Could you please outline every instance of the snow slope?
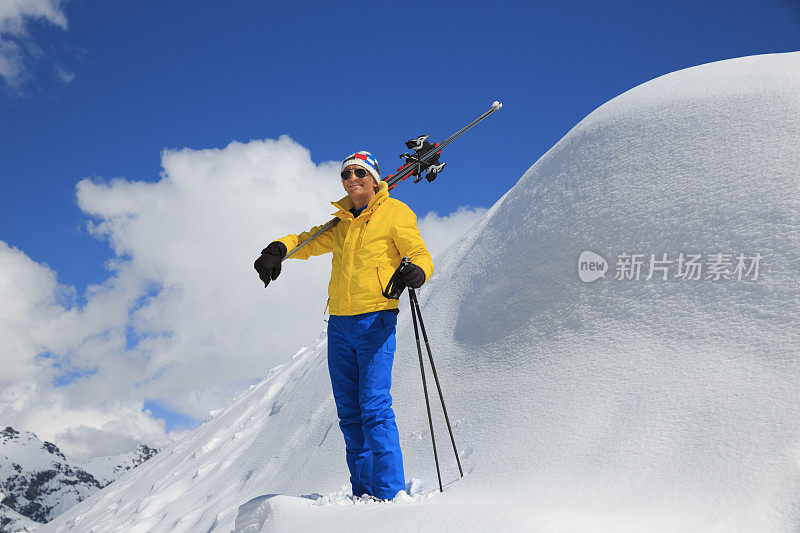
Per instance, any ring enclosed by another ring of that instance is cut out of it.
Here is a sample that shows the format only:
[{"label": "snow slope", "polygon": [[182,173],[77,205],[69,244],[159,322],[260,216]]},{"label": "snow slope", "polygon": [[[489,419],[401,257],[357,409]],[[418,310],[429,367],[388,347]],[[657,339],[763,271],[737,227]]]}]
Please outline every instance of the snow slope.
[{"label": "snow slope", "polygon": [[[433,494],[436,479],[407,300],[401,302],[393,392],[407,479],[417,478],[410,501],[367,504],[353,502],[338,492],[348,479],[326,368],[324,335],[173,447],[43,527],[41,532],[233,531],[241,504],[240,530],[255,531],[755,531],[800,531],[800,286],[800,52],[733,59],[675,72],[634,88],[595,110],[544,155],[462,240],[447,252],[420,298],[466,476],[459,481],[440,416],[437,423],[445,493]],[[756,280],[614,279],[616,257],[623,253],[668,254],[672,260],[680,253],[763,255]],[[577,256],[590,249],[612,263],[606,278],[586,284],[577,277]],[[267,494],[304,495],[308,498],[265,498]]]},{"label": "snow slope", "polygon": [[[11,533],[30,533],[38,530],[41,526],[41,524],[32,520],[25,516],[18,513],[12,509],[4,505],[0,505],[0,531]],[[0,502],[5,494],[0,492]]]}]

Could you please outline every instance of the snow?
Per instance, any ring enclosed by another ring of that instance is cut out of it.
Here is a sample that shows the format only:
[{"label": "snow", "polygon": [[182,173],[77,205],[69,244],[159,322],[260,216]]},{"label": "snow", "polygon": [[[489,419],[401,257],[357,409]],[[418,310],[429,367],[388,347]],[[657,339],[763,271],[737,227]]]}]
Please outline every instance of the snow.
[{"label": "snow", "polygon": [[63,512],[150,458],[158,451],[143,444],[130,453],[98,458],[85,464],[69,460],[53,443],[40,441],[36,435],[30,432],[18,431],[11,427],[0,430],[0,509],[0,533],[27,529],[32,531]]},{"label": "snow", "polygon": [[[89,474],[82,469],[80,464],[67,459],[53,443],[40,441],[34,433],[17,431],[10,427],[0,430],[0,487],[3,491],[3,509],[20,513],[35,521],[45,522],[62,513],[100,488],[100,484]],[[8,515],[16,523],[20,521],[19,517]]]},{"label": "snow", "polygon": [[0,451],[4,459],[0,466],[0,471],[12,470],[11,463],[16,464],[26,471],[30,471],[51,469],[56,462],[65,462],[65,457],[50,443],[50,450],[45,449],[45,444],[37,438],[35,434],[28,432],[18,432],[9,427],[0,432]]},{"label": "snow", "polygon": [[[237,515],[234,528],[234,533],[259,533],[274,516],[288,511],[293,512],[299,509],[306,512],[312,511],[316,508],[333,506],[338,507],[344,517],[353,508],[359,508],[364,512],[378,513],[388,505],[401,505],[416,504],[430,497],[432,493],[423,493],[418,491],[413,480],[408,493],[402,491],[390,502],[377,501],[353,496],[348,486],[343,486],[340,490],[324,496],[316,493],[298,497],[276,494],[268,494],[257,497],[240,506]],[[293,523],[291,527],[295,528],[299,524]],[[312,522],[308,527],[315,527]]]},{"label": "snow", "polygon": [[[291,531],[593,531],[800,531],[800,331],[800,287],[797,283],[800,244],[800,52],[728,60],[671,73],[634,88],[596,109],[545,154],[437,264],[437,272],[418,294],[466,477],[459,480],[440,410],[434,411],[445,492],[438,493],[407,298],[402,299],[392,391],[411,496],[386,503],[355,501],[341,489],[348,477],[326,366],[324,335],[169,449],[40,529],[44,532]],[[589,249],[613,263],[618,254],[760,253],[763,257],[757,280],[615,280],[613,265],[604,279],[584,284],[577,275],[577,257]]]},{"label": "snow", "polygon": [[[0,505],[0,531],[7,533],[28,533],[38,531],[42,524],[34,521],[4,505]],[[2,501],[4,495],[0,491],[0,501]]]},{"label": "snow", "polygon": [[131,470],[137,467],[156,454],[158,450],[143,444],[138,444],[137,449],[130,452],[108,456],[97,457],[86,462],[81,466],[104,486],[109,484]]}]

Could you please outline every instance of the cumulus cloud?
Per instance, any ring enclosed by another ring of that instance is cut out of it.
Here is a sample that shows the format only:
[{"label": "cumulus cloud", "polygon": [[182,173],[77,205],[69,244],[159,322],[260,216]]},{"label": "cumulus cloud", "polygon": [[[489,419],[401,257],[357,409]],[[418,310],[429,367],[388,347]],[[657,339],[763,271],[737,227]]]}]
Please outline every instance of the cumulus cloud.
[{"label": "cumulus cloud", "polygon": [[[9,86],[18,88],[25,79],[27,69],[32,61],[42,54],[41,50],[29,37],[26,26],[32,22],[41,22],[57,26],[63,29],[67,29],[67,20],[62,10],[63,0],[1,0],[0,5],[0,75]],[[63,75],[58,74],[64,81],[72,75],[64,70]]]},{"label": "cumulus cloud", "polygon": [[[164,420],[157,419],[144,410],[141,398],[130,388],[118,391],[119,398],[89,398],[81,380],[64,387],[57,387],[45,379],[29,379],[19,383],[5,383],[0,386],[0,419],[5,426],[32,431],[41,439],[54,442],[70,457],[82,462],[98,456],[122,453],[133,450],[138,443],[144,442],[158,447],[166,445],[182,433],[167,434]],[[109,372],[106,379],[116,379]]]},{"label": "cumulus cloud", "polygon": [[[108,280],[89,288],[81,306],[74,289],[58,284],[55,270],[31,260],[21,251],[0,242],[0,331],[7,372],[0,374],[0,422],[36,432],[38,436],[56,442],[67,453],[82,458],[118,452],[136,441],[162,445],[169,439],[163,423],[144,410],[146,400],[202,420],[210,410],[221,407],[274,366],[288,360],[301,347],[314,341],[326,326],[323,313],[330,270],[330,256],[287,262],[280,277],[265,290],[252,266],[261,249],[275,238],[307,229],[330,219],[334,210],[329,201],[343,197],[338,162],[313,163],[309,151],[285,135],[279,139],[232,143],[223,149],[165,151],[162,155],[163,172],[157,182],[82,179],[76,186],[78,203],[90,219],[88,227],[96,237],[106,240],[115,253]],[[420,230],[434,257],[459,237],[486,211],[481,208],[462,208],[444,217],[431,212],[419,219]]]},{"label": "cumulus cloud", "polygon": [[36,356],[48,350],[48,325],[56,323],[66,314],[66,310],[56,302],[59,289],[55,274],[52,270],[29,259],[23,252],[0,241],[0,293],[3,297],[0,307],[0,338],[4,339],[3,381],[13,382],[28,379],[40,372],[40,368],[35,361]]},{"label": "cumulus cloud", "polygon": [[418,226],[429,250],[435,259],[439,256],[459,237],[467,232],[486,213],[487,209],[479,207],[475,208],[467,206],[463,206],[447,216],[440,216],[433,210],[423,217],[418,219]]}]

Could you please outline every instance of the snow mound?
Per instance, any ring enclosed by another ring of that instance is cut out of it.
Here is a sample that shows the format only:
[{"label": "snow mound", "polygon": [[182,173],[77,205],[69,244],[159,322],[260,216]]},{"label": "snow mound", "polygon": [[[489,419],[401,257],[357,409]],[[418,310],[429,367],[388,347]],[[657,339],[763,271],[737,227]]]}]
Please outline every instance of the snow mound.
[{"label": "snow mound", "polygon": [[[343,485],[338,491],[324,496],[316,493],[297,497],[278,494],[268,494],[256,497],[239,507],[233,533],[255,533],[272,530],[271,520],[287,512],[296,513],[299,509],[309,519],[307,527],[313,529],[318,526],[318,518],[313,515],[316,508],[334,506],[343,510],[355,507],[364,509],[360,512],[372,512],[374,519],[373,527],[378,530],[385,525],[378,511],[386,508],[373,506],[400,505],[417,503],[431,496],[431,493],[420,493],[416,484],[419,480],[414,480],[406,492],[401,492],[391,501],[379,501],[353,496],[348,485]],[[299,530],[307,530],[305,526],[293,522],[292,528]]]},{"label": "snow mound", "polygon": [[[239,521],[251,518],[252,530],[271,531],[389,531],[800,531],[800,344],[800,285],[800,52],[728,60],[676,72],[640,85],[595,110],[544,155],[446,256],[419,297],[466,475],[459,481],[440,415],[436,420],[445,492],[407,503],[311,506],[287,496],[335,492],[348,477],[327,373],[324,336],[180,442],[41,529],[45,531],[233,531],[241,504],[275,493],[281,513],[257,511],[268,497],[243,510]],[[436,479],[407,300],[402,299],[393,393],[407,476],[421,478],[420,495],[435,491]],[[761,256],[758,276],[692,280],[675,277],[677,263],[667,278],[615,280],[617,257],[641,253],[645,262],[666,253],[671,261],[683,254]],[[578,256],[590,249],[610,264],[605,278],[586,284],[578,277]]]}]

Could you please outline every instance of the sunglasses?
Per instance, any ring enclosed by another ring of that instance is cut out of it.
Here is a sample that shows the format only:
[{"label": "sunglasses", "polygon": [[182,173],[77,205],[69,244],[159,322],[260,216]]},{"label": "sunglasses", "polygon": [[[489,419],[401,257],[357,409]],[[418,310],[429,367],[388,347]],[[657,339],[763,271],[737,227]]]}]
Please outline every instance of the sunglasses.
[{"label": "sunglasses", "polygon": [[352,172],[356,177],[361,179],[365,178],[367,174],[367,170],[362,168],[356,168],[358,169],[344,170],[341,173],[341,178],[344,182],[349,179]]}]

